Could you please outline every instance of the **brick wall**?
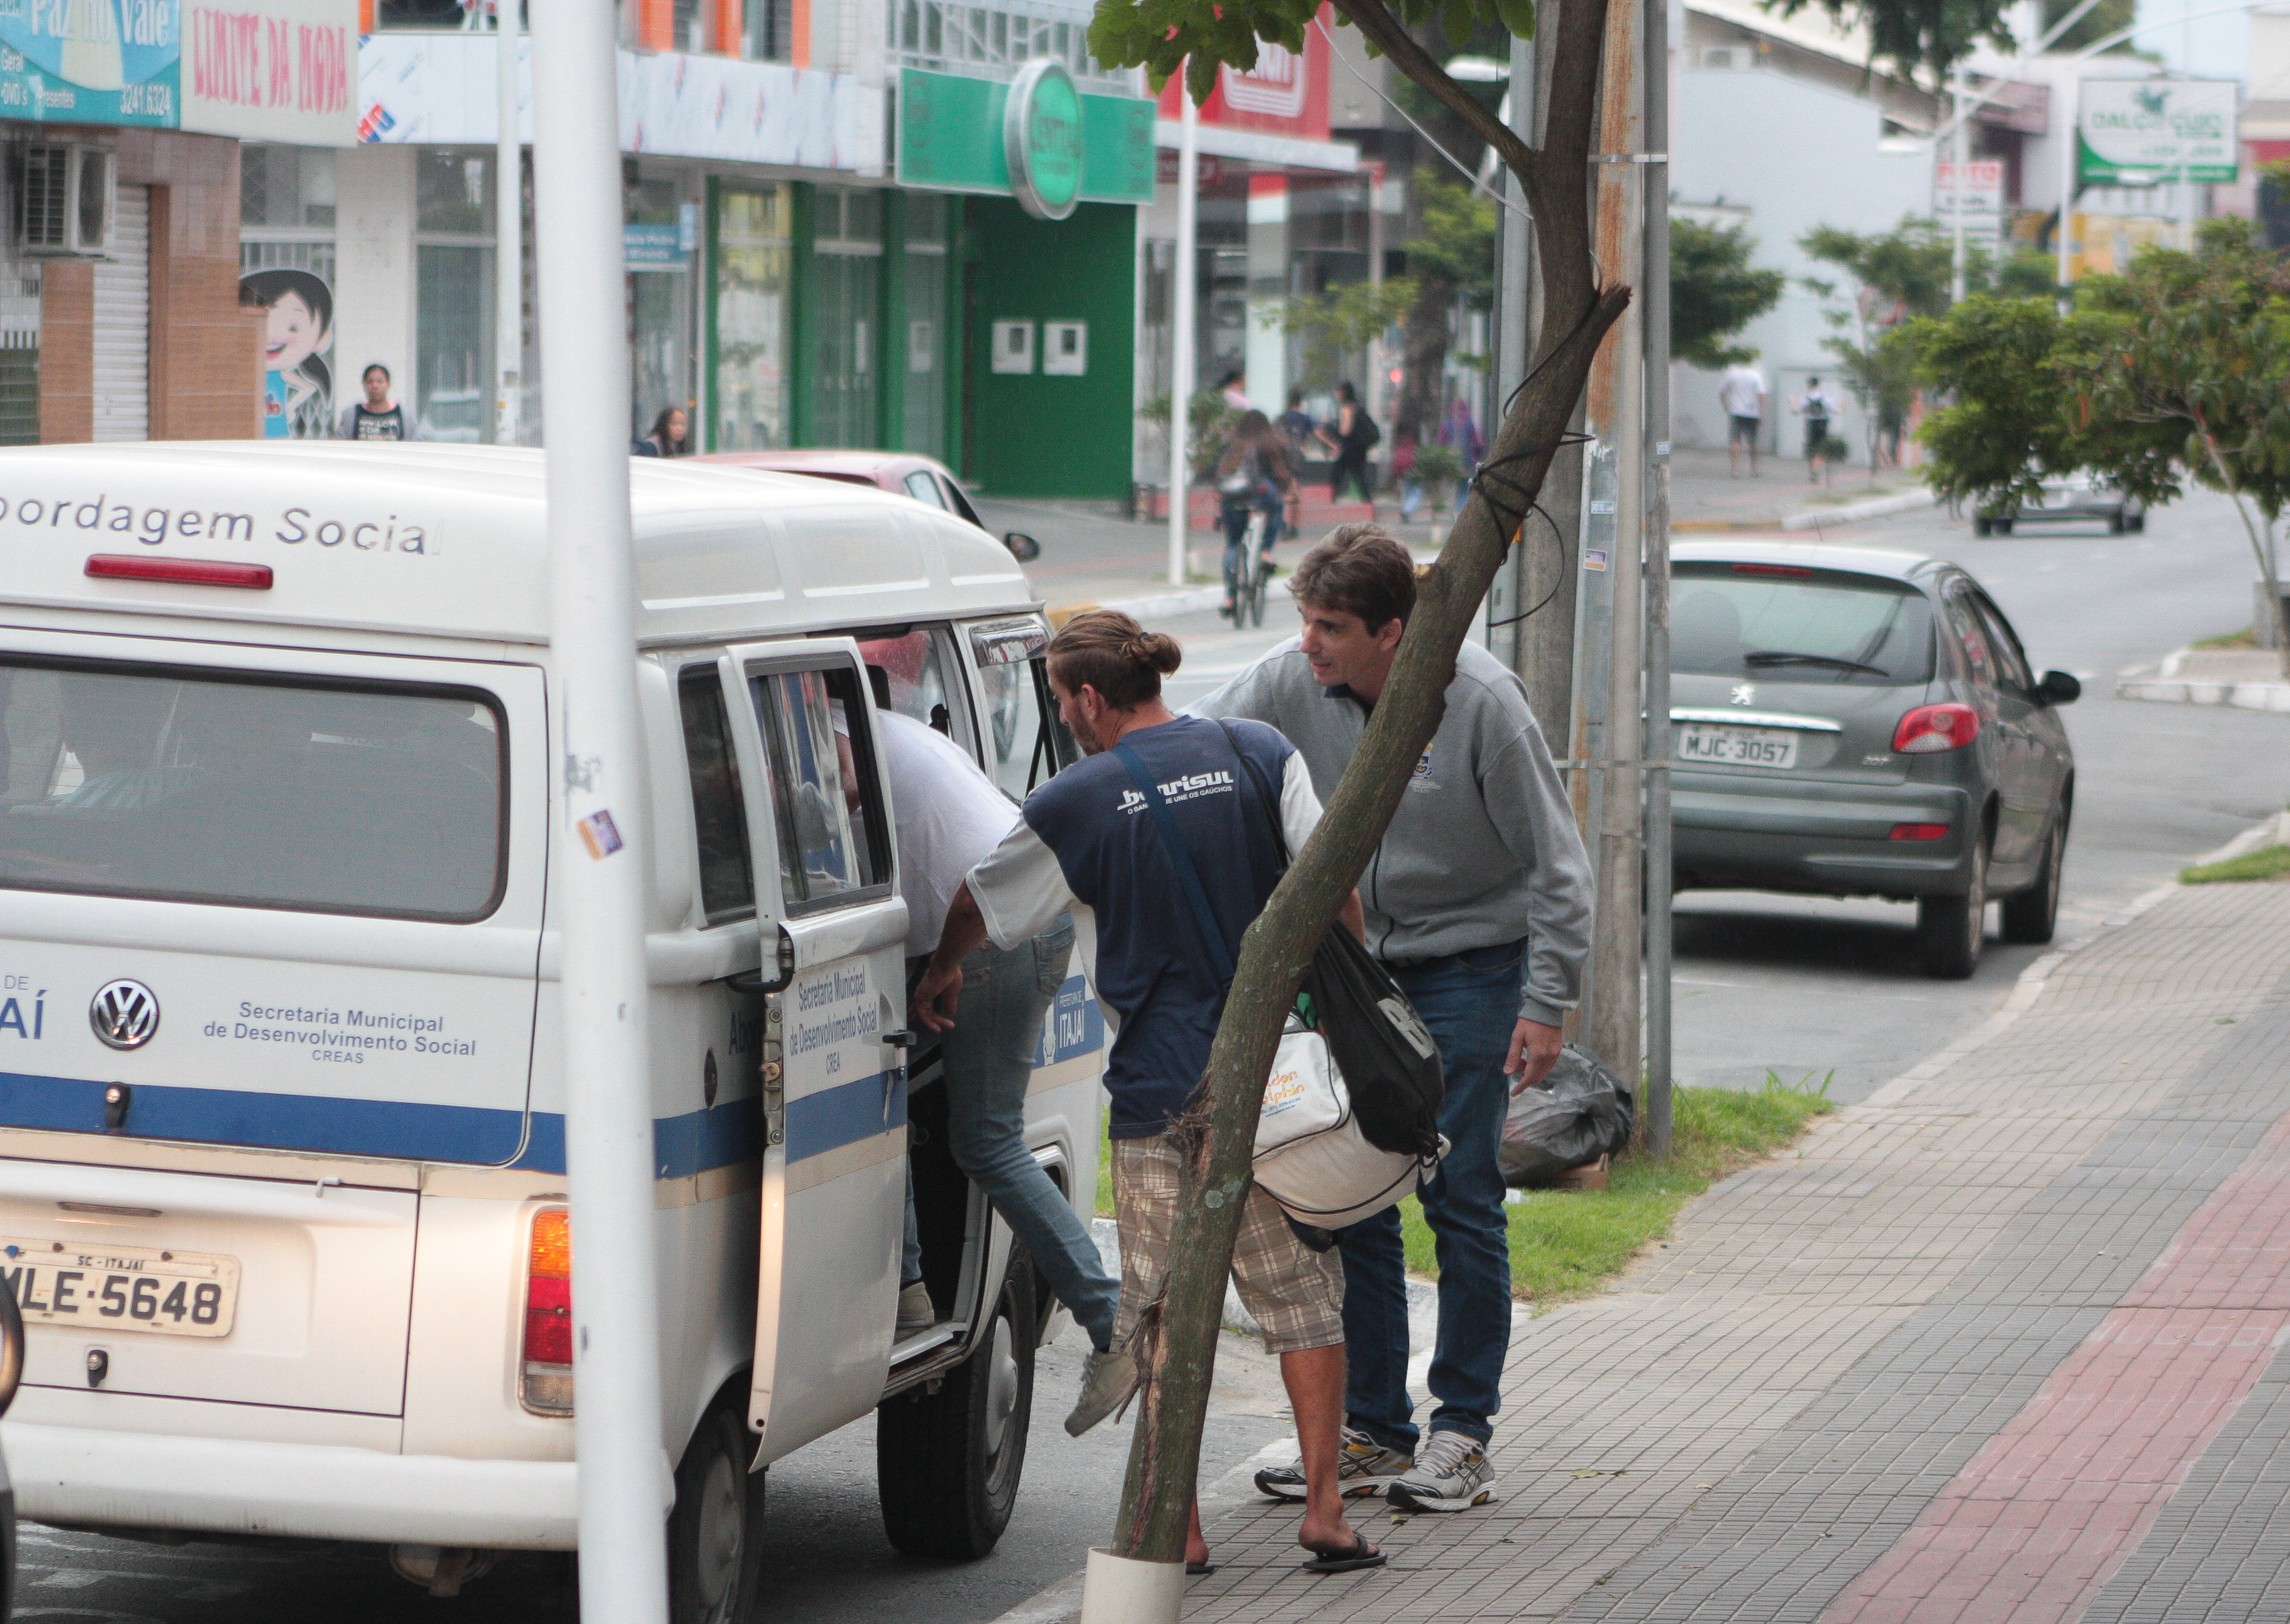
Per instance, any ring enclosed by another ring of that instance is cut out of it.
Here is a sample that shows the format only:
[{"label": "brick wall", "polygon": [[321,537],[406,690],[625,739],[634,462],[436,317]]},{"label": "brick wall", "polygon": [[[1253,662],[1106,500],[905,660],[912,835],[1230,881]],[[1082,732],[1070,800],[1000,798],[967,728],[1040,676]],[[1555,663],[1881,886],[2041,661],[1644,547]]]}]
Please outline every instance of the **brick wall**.
[{"label": "brick wall", "polygon": [[43,444],[86,443],[93,437],[93,263],[88,260],[60,260],[45,262],[42,275],[38,416]]}]

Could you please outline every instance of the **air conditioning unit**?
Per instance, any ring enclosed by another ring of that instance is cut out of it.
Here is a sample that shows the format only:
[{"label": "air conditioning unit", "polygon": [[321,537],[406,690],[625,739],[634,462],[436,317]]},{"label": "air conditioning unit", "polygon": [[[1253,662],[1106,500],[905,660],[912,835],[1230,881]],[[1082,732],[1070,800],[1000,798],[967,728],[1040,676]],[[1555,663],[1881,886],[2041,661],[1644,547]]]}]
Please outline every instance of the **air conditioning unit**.
[{"label": "air conditioning unit", "polygon": [[1745,47],[1731,46],[1705,48],[1701,54],[1701,66],[1705,69],[1737,71],[1750,68],[1751,52]]},{"label": "air conditioning unit", "polygon": [[25,255],[48,257],[99,257],[109,254],[114,219],[114,155],[104,148],[36,142],[19,148],[12,179],[15,202],[16,242]]}]

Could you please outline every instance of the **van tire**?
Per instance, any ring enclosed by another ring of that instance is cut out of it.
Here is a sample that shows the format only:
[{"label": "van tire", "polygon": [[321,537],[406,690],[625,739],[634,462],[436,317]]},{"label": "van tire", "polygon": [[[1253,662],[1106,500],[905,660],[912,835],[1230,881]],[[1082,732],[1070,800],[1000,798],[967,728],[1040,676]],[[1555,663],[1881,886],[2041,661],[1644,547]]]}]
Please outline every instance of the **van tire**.
[{"label": "van tire", "polygon": [[745,1624],[757,1616],[761,1580],[765,1476],[748,1469],[756,1450],[739,1404],[727,1397],[712,1405],[696,1430],[676,1472],[676,1499],[668,1524],[670,1624]]},{"label": "van tire", "polygon": [[1008,1524],[1022,1472],[1029,1425],[1035,1363],[1036,1324],[1031,1266],[1022,1255],[1014,1254],[990,1324],[968,1359],[944,1378],[934,1393],[920,1388],[893,1396],[879,1406],[877,1428],[878,1494],[886,1534],[896,1549],[909,1556],[968,1561],[990,1554]]}]

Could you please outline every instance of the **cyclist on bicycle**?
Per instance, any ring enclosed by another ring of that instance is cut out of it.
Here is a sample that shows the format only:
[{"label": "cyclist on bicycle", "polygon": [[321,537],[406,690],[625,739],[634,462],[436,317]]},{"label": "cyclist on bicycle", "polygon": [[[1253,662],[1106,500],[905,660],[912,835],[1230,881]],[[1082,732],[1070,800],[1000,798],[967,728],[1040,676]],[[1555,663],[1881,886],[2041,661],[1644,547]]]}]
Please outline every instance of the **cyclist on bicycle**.
[{"label": "cyclist on bicycle", "polygon": [[1262,411],[1252,409],[1241,417],[1218,462],[1216,472],[1221,520],[1227,540],[1225,564],[1225,612],[1233,611],[1236,591],[1250,564],[1245,555],[1245,539],[1252,515],[1261,511],[1264,516],[1259,566],[1267,578],[1273,572],[1272,553],[1285,522],[1295,524],[1301,496],[1285,443]]}]

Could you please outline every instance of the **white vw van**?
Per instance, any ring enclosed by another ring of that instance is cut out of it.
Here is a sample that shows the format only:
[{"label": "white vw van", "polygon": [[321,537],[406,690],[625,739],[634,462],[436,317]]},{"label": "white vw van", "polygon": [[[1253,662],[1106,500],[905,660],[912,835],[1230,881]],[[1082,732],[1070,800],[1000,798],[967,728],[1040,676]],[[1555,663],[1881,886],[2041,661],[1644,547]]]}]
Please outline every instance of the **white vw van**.
[{"label": "white vw van", "polygon": [[[506,1549],[572,1549],[576,1538],[566,1211],[552,876],[566,857],[550,807],[556,756],[540,452],[475,447],[244,444],[87,446],[0,452],[0,1256],[29,1329],[23,1388],[0,1433],[24,1516],[68,1527],[372,1540],[442,1594]],[[1014,796],[1072,758],[1040,669],[1047,628],[1009,551],[954,516],[904,498],[795,476],[635,461],[640,683],[649,747],[650,1019],[666,1454],[680,1463],[669,1534],[677,1620],[737,1620],[753,1601],[763,1467],[878,1407],[884,1519],[901,1550],[961,1558],[989,1550],[1008,1518],[1025,1452],[1034,1348],[1062,1323],[1005,1229],[950,1163],[933,1059],[905,1048],[904,908],[865,667],[884,668],[894,704],[968,747]],[[1028,1112],[1032,1146],[1078,1207],[1093,1198],[1103,1027],[1075,974],[1046,1019]],[[935,1328],[893,1342],[909,1151]]]}]

